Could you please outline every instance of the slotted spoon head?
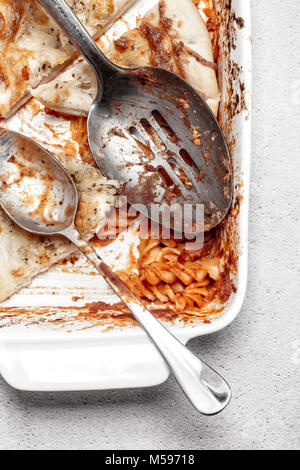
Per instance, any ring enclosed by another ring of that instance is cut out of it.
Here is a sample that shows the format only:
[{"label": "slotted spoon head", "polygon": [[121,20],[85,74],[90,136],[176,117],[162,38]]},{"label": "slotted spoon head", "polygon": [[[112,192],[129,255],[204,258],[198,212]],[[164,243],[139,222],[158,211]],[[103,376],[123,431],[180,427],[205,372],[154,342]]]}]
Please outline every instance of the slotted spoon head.
[{"label": "slotted spoon head", "polygon": [[202,97],[185,81],[171,72],[154,68],[144,68],[115,74],[105,84],[102,100],[96,100],[91,109],[88,121],[89,141],[94,158],[106,177],[119,180],[123,185],[122,193],[133,206],[146,206],[146,215],[150,215],[150,204],[154,204],[204,205],[205,227],[206,232],[216,226],[226,215],[231,204],[233,188],[232,168],[229,152],[223,135],[215,117]]}]

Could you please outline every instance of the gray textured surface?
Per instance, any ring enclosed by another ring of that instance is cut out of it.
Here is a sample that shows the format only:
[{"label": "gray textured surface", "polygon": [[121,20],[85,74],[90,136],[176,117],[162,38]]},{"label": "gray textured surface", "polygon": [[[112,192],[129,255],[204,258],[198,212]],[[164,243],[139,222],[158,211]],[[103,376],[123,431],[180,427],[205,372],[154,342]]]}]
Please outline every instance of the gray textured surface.
[{"label": "gray textured surface", "polygon": [[300,165],[299,160],[299,119],[300,91],[298,47],[300,39],[299,29],[300,19],[298,2],[292,0],[270,1],[253,0],[254,92],[254,121],[250,237],[250,274],[247,298],[239,319],[229,328],[215,336],[194,340],[191,344],[193,351],[221,370],[234,388],[234,398],[229,408],[221,415],[211,418],[201,417],[190,407],[172,379],[158,388],[147,390],[110,392],[49,394],[36,394],[14,391],[0,379],[0,448],[5,449],[261,449],[295,449],[300,447],[299,396],[300,343],[299,330],[300,305],[299,300],[299,209],[300,205],[299,188]]}]

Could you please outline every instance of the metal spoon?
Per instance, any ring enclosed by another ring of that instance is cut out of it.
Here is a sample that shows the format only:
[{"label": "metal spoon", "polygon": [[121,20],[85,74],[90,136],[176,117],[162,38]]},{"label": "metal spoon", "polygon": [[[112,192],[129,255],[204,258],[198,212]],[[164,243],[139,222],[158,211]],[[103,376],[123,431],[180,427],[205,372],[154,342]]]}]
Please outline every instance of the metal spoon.
[{"label": "metal spoon", "polygon": [[[160,224],[162,220],[159,212],[151,213],[151,204],[190,204],[194,206],[201,203],[204,207],[204,227],[207,231],[218,225],[228,212],[232,201],[233,183],[231,160],[223,134],[215,117],[203,98],[182,78],[168,71],[152,67],[145,67],[133,70],[117,67],[106,58],[64,0],[40,0],[40,2],[55,20],[94,69],[98,82],[98,93],[89,113],[88,122],[89,143],[95,160],[106,177],[118,180],[124,184],[123,194],[133,206],[139,205],[139,210]],[[170,220],[170,227],[174,229],[174,221]],[[193,207],[193,221],[195,221],[195,207]]]},{"label": "metal spoon", "polygon": [[0,130],[0,206],[15,223],[25,230],[38,235],[62,235],[72,241],[83,253],[127,306],[137,320],[147,333],[169,366],[181,387],[196,409],[202,413],[208,415],[215,414],[223,410],[230,401],[231,393],[228,384],[214,371],[196,357],[167,330],[144,306],[128,289],[97,254],[89,244],[79,234],[74,223],[78,205],[78,195],[76,187],[72,179],[60,163],[48,152],[31,140],[12,131]]}]

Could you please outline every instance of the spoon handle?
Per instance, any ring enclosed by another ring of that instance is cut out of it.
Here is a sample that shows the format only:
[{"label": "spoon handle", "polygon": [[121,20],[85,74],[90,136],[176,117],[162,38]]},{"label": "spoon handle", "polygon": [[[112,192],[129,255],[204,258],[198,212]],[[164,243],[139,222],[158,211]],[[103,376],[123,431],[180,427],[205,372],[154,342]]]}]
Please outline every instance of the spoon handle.
[{"label": "spoon handle", "polygon": [[68,37],[74,45],[90,64],[93,68],[97,76],[99,88],[99,92],[102,93],[103,85],[102,75],[110,75],[116,71],[122,70],[109,61],[101,51],[86,29],[79,20],[64,0],[39,0],[41,4],[57,23]]},{"label": "spoon handle", "polygon": [[62,233],[76,245],[94,266],[110,286],[123,301],[139,323],[144,329],[163,357],[176,378],[182,389],[191,402],[199,412],[205,415],[213,415],[222,411],[230,401],[231,393],[229,386],[222,377],[200,360],[186,347],[171,334],[146,308],[131,292],[123,283],[103,261],[89,244],[84,240],[74,227]]}]

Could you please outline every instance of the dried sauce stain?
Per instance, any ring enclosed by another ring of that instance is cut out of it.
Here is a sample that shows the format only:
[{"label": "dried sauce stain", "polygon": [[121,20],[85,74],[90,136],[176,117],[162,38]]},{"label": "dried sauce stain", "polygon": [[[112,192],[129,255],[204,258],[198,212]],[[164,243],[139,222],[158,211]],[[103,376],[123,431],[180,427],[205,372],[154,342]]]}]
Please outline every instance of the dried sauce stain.
[{"label": "dried sauce stain", "polygon": [[217,65],[213,62],[209,61],[204,58],[199,54],[187,46],[181,41],[176,46],[176,52],[179,58],[185,53],[196,59],[197,62],[205,66],[214,69],[212,70],[217,70]]},{"label": "dried sauce stain", "polygon": [[[34,99],[25,105],[32,107],[36,114],[43,112],[47,115],[63,119],[70,123],[71,140],[65,141],[63,148],[67,156],[73,157],[78,154],[83,162],[87,163],[95,167],[97,167],[89,146],[87,126],[87,118],[67,115],[60,112],[58,112],[46,107],[41,108]],[[59,137],[56,131],[47,123],[43,124],[50,130],[55,138]]]},{"label": "dried sauce stain", "polygon": [[199,126],[195,126],[191,125],[190,127],[193,132],[193,136],[192,137],[193,141],[196,146],[201,146],[201,142],[202,134],[200,129]]},{"label": "dried sauce stain", "polygon": [[65,215],[66,219],[68,219],[72,216],[74,215],[74,205],[68,205],[65,210]]},{"label": "dried sauce stain", "polygon": [[[78,151],[79,155],[83,161],[97,168],[97,166],[93,157],[90,149],[88,140],[87,123],[87,118],[83,117],[71,117],[70,120],[70,128],[72,139],[78,146]],[[74,155],[76,152],[71,148],[70,155]]]},{"label": "dried sauce stain", "polygon": [[164,30],[149,23],[142,20],[142,23],[139,29],[140,31],[148,41],[151,51],[151,65],[155,67],[163,68],[172,72],[176,72],[173,62],[173,55],[172,44],[168,35]]},{"label": "dried sauce stain", "polygon": [[[232,0],[224,0],[224,4],[220,11],[216,6],[220,3],[216,0],[213,0],[213,20],[215,24],[213,44],[214,46],[214,53],[218,59],[223,61],[226,65],[227,71],[227,97],[224,111],[219,113],[219,120],[223,125],[223,130],[225,133],[228,141],[228,137],[231,133],[232,122],[235,116],[243,111],[247,110],[245,94],[245,85],[241,78],[243,70],[231,57],[231,50],[236,50],[237,33],[237,29],[242,29],[245,23],[243,18],[239,17],[237,18],[232,8]],[[222,29],[222,38],[219,36]],[[219,79],[222,83],[222,75]],[[226,118],[222,115],[226,113]]]},{"label": "dried sauce stain", "polygon": [[[126,190],[126,195],[128,198],[128,200],[143,201],[143,203],[147,205],[152,203],[156,200],[157,196],[155,189],[161,185],[161,179],[159,174],[155,171],[149,175],[141,174],[138,176],[138,184]],[[147,170],[150,170],[149,165]]]},{"label": "dried sauce stain", "polygon": [[241,17],[235,17],[235,20],[237,24],[240,29],[243,29],[245,25],[245,22],[243,18]]},{"label": "dried sauce stain", "polygon": [[178,109],[185,113],[190,109],[190,105],[188,101],[183,98],[176,98],[176,105]]},{"label": "dried sauce stain", "polygon": [[111,129],[108,134],[109,137],[117,137],[126,138],[126,137],[122,129],[117,127],[115,127]]},{"label": "dried sauce stain", "polygon": [[[12,90],[9,102],[13,104],[21,98],[26,90],[27,85],[29,78],[28,70],[24,62],[29,59],[30,53],[24,50],[20,52],[17,48],[18,56],[18,60],[14,60],[11,56],[11,48],[13,48],[13,42],[16,35],[22,28],[22,21],[24,14],[24,8],[22,0],[2,0],[2,4],[7,11],[5,11],[5,17],[0,12],[0,39],[2,43],[1,45],[0,58],[0,89],[11,87]],[[0,103],[0,113],[4,114],[6,106]]]},{"label": "dried sauce stain", "polygon": [[19,268],[16,270],[12,270],[10,271],[12,275],[13,276],[18,278],[23,276],[24,274],[24,270],[23,268]]},{"label": "dried sauce stain", "polygon": [[[42,327],[61,328],[75,330],[83,330],[87,328],[99,327],[114,328],[133,327],[137,326],[137,322],[125,305],[121,302],[111,305],[100,301],[88,303],[83,306],[71,307],[38,308],[28,307],[24,308],[16,307],[6,307],[1,309],[0,322],[0,329],[18,325],[29,326],[36,325]],[[200,316],[196,314],[194,316],[190,314],[179,313],[170,308],[163,308],[147,306],[153,315],[161,321],[173,324],[179,320],[184,324],[195,325],[199,324],[199,320],[204,323],[209,323],[211,318],[211,312],[208,311]],[[214,307],[213,314],[217,316],[222,310]],[[78,297],[73,297],[74,303],[82,299]]]},{"label": "dried sauce stain", "polygon": [[124,36],[122,36],[122,37],[114,41],[115,48],[119,51],[124,52],[129,46],[129,41],[128,37]]},{"label": "dried sauce stain", "polygon": [[77,256],[71,256],[71,257],[59,263],[61,265],[66,265],[68,264],[75,265],[78,260],[79,260],[79,257]]},{"label": "dried sauce stain", "polygon": [[182,78],[186,78],[186,73],[184,65],[188,62],[188,58],[192,57],[198,62],[205,66],[216,70],[217,68],[216,64],[207,60],[198,53],[177,39],[177,35],[173,29],[173,20],[166,16],[166,6],[165,1],[161,0],[159,3],[159,25],[155,26],[150,22],[145,20],[141,20],[141,24],[139,30],[146,39],[148,41],[151,52],[151,65],[159,67],[179,74]]}]

